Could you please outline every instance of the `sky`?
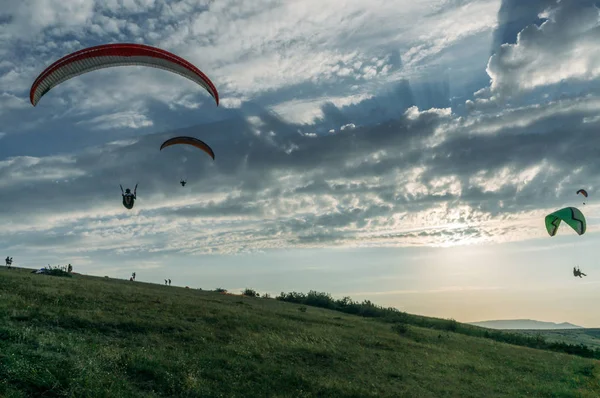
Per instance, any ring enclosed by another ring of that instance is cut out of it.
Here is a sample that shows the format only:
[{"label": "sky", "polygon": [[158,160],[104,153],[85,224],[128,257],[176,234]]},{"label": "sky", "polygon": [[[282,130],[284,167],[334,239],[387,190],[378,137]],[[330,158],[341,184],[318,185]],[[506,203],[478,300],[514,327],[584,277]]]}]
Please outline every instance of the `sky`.
[{"label": "sky", "polygon": [[[177,1],[139,0],[0,0],[0,224],[0,251],[14,257],[14,265],[33,268],[71,263],[78,273],[127,279],[135,271],[139,281],[159,283],[170,277],[174,285],[208,289],[220,287],[236,292],[248,287],[263,293],[315,290],[394,307],[407,312],[464,321],[526,318],[600,328],[600,265],[597,260],[600,224],[600,155],[600,11],[595,1],[517,0],[329,0]],[[29,90],[37,75],[58,58],[85,47],[116,42],[143,43],[170,51],[192,62],[214,82],[221,99],[219,107],[202,87],[180,76],[160,69],[133,66],[102,69],[70,79],[48,92],[34,108],[29,101]],[[564,224],[552,239],[544,228],[544,215],[568,205],[584,211],[589,229],[581,237]],[[161,142],[176,135],[192,135],[208,143],[217,155],[214,161],[197,149],[177,145],[159,152]],[[138,199],[132,211],[122,207],[119,184],[132,188],[138,182]],[[572,267],[578,264],[588,277],[573,278]],[[582,187],[591,194],[586,203],[575,192]]]}]

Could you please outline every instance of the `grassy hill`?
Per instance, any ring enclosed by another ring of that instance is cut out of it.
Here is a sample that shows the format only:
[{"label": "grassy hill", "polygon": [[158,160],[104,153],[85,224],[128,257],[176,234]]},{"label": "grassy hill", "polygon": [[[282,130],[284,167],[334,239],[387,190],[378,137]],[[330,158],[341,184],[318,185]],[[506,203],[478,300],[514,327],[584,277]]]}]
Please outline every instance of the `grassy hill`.
[{"label": "grassy hill", "polygon": [[245,297],[144,283],[76,275],[70,278],[31,274],[26,270],[0,270],[0,396],[9,397],[304,397],[315,396],[340,397],[600,397],[600,366],[598,361],[565,354],[515,346],[486,339],[399,323],[393,323],[270,299]]}]

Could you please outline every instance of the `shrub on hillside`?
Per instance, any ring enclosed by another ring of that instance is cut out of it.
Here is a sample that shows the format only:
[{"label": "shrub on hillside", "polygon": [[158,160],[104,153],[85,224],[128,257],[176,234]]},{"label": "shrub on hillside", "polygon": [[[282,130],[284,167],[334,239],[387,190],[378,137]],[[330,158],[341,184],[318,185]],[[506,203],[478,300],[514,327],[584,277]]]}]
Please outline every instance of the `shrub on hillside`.
[{"label": "shrub on hillside", "polygon": [[227,290],[219,287],[220,288],[216,288],[215,291],[221,293],[227,293]]},{"label": "shrub on hillside", "polygon": [[391,327],[393,331],[401,335],[403,335],[407,333],[408,331],[408,327],[406,324],[402,323],[396,323]]},{"label": "shrub on hillside", "polygon": [[448,331],[456,332],[458,328],[458,323],[457,321],[453,319],[450,319],[446,321],[444,325],[444,329]]},{"label": "shrub on hillside", "polygon": [[243,292],[242,294],[245,296],[254,297],[260,297],[260,294],[255,291],[255,290],[250,288],[246,288]]}]

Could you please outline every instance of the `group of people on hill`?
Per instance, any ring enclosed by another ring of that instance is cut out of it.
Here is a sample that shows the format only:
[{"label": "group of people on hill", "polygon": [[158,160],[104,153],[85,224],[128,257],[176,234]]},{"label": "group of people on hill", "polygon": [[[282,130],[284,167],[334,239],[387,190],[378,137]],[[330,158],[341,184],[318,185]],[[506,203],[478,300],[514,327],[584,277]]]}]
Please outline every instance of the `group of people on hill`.
[{"label": "group of people on hill", "polygon": [[48,264],[46,268],[47,269],[49,270],[54,269],[58,269],[65,272],[71,273],[73,269],[72,265],[70,264],[69,264],[65,266],[59,266],[61,265],[56,266],[53,268],[52,266]]},{"label": "group of people on hill", "polygon": [[[44,269],[51,270],[53,269],[57,269],[61,270],[65,272],[72,273],[73,269],[73,266],[69,263],[68,265],[60,266],[60,265],[53,267],[48,264]],[[6,266],[8,269],[12,269],[13,257],[9,256],[8,255],[5,259]]]},{"label": "group of people on hill", "polygon": [[[136,274],[137,273],[133,272],[130,278],[130,281],[135,281],[136,275]],[[165,285],[169,285],[170,287],[171,283],[171,279],[164,279],[165,283]]]},{"label": "group of people on hill", "polygon": [[61,265],[54,266],[54,267],[49,264],[47,266],[42,269],[43,270],[49,270],[47,271],[56,270],[62,270],[60,271],[71,273],[73,270],[73,268],[71,264],[61,266]]}]

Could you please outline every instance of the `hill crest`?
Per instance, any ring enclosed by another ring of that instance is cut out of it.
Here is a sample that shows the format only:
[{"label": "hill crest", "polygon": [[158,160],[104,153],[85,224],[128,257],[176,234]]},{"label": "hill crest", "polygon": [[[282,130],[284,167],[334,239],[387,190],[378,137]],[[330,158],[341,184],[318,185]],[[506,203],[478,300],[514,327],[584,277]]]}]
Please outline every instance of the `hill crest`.
[{"label": "hill crest", "polygon": [[501,329],[505,330],[510,329],[537,329],[541,330],[564,329],[581,329],[584,327],[565,322],[560,323],[541,321],[526,319],[515,319],[511,320],[492,320],[475,322],[471,322],[467,324],[494,329]]}]

